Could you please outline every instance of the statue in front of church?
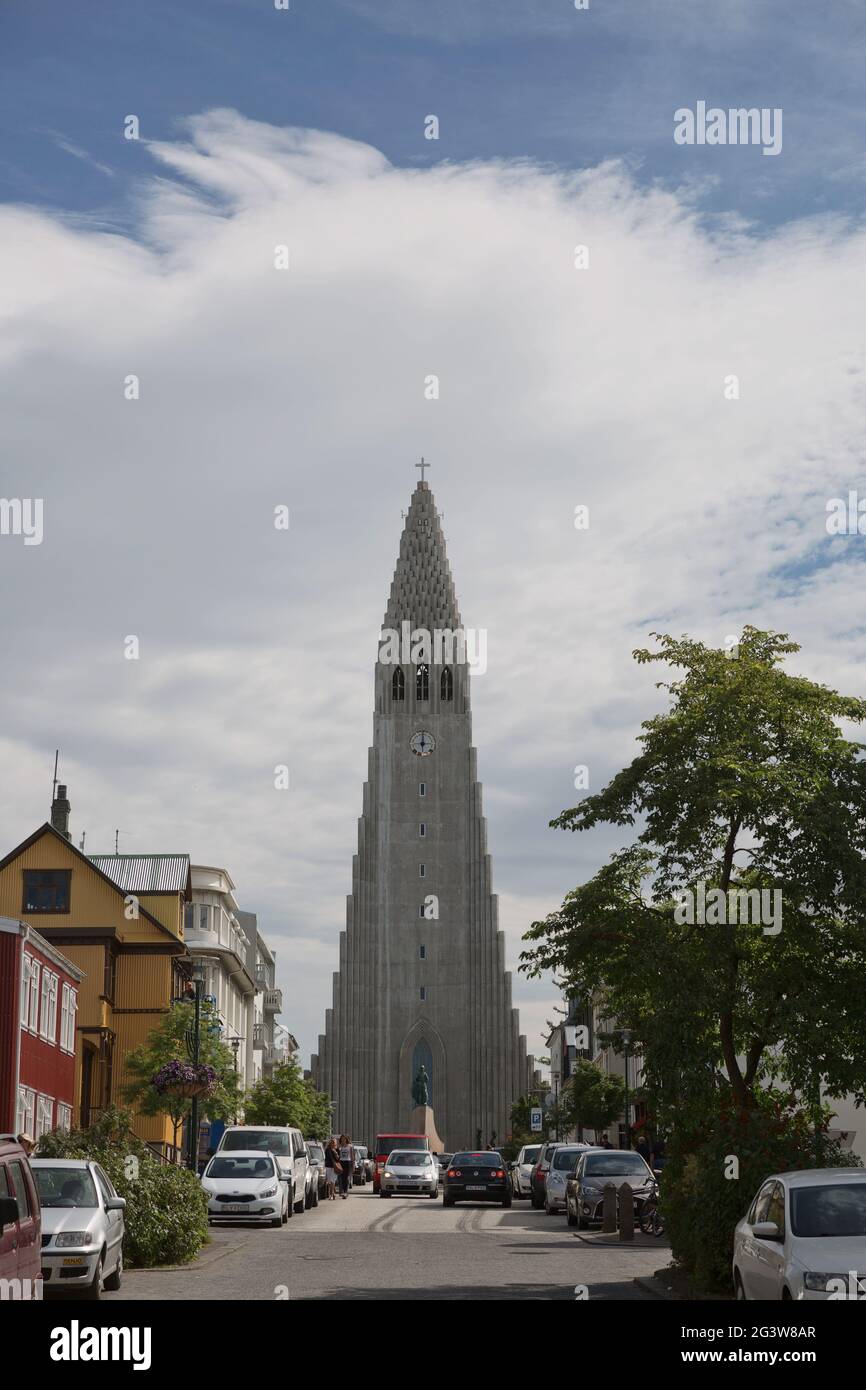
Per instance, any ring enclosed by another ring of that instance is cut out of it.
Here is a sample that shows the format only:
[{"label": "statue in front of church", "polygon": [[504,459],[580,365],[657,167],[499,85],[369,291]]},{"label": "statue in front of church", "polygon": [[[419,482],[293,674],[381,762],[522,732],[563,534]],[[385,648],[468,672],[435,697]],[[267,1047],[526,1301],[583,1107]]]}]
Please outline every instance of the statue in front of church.
[{"label": "statue in front of church", "polygon": [[414,1079],[412,1090],[412,1095],[415,1105],[419,1107],[423,1106],[425,1107],[429,1106],[429,1078],[423,1063],[422,1063]]}]

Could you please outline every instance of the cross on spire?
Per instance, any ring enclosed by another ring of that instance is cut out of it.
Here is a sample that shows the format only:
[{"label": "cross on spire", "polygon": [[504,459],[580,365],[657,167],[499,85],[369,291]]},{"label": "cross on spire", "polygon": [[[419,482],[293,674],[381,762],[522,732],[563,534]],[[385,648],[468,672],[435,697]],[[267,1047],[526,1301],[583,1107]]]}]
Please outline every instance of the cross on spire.
[{"label": "cross on spire", "polygon": [[421,471],[421,478],[422,484],[424,481],[424,470],[432,465],[426,462],[422,456],[420,463],[414,466]]}]

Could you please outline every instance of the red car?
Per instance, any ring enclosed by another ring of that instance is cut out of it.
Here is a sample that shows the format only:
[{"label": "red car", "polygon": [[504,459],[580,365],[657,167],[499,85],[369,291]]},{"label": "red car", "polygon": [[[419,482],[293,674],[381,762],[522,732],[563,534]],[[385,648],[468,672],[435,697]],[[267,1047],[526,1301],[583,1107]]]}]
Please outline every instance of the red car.
[{"label": "red car", "polygon": [[14,1288],[20,1300],[42,1300],[41,1243],[41,1210],[37,1189],[25,1151],[13,1134],[0,1134],[0,1280],[5,1288]]}]

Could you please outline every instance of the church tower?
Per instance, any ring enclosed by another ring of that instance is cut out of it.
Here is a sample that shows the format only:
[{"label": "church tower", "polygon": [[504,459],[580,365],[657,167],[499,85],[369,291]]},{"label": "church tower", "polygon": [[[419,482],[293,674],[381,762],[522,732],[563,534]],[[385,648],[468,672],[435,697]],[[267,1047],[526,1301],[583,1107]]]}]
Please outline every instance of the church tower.
[{"label": "church tower", "polygon": [[[494,1133],[501,1142],[510,1130],[510,1105],[531,1088],[532,1070],[504,962],[504,933],[500,933],[471,730],[469,669],[459,642],[463,631],[438,514],[423,469],[406,517],[375,669],[374,736],[368,766],[345,930],[340,933],[339,969],[333,978],[333,999],[311,1068],[316,1084],[335,1101],[334,1129],[371,1144],[378,1132],[407,1130],[414,1106],[412,1083],[423,1063],[436,1126],[448,1150],[476,1144],[478,1130],[485,1145]],[[426,633],[433,650],[422,650]]]}]

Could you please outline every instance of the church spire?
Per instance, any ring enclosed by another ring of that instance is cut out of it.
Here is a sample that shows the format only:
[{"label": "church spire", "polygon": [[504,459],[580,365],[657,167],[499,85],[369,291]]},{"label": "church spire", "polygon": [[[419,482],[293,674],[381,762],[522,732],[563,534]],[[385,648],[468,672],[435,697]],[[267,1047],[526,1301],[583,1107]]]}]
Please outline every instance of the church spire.
[{"label": "church spire", "polygon": [[461,624],[455,589],[447,557],[444,534],[429,483],[422,478],[416,485],[406,518],[383,626],[397,631],[403,621],[408,621],[413,628],[458,630]]}]

